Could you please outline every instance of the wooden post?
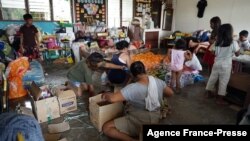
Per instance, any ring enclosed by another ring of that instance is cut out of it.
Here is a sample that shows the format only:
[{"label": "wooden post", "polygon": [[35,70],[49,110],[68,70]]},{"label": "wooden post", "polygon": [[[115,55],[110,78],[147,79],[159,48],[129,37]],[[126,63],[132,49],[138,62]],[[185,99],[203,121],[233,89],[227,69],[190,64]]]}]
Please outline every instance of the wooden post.
[{"label": "wooden post", "polygon": [[122,13],[123,15],[122,10],[122,0],[120,0],[120,27],[122,27]]},{"label": "wooden post", "polygon": [[51,0],[49,0],[50,6],[50,11],[51,21],[54,21],[54,17],[53,14],[54,16],[53,5],[53,1]]},{"label": "wooden post", "polygon": [[29,2],[29,0],[25,0],[25,5],[26,13],[30,13]]},{"label": "wooden post", "polygon": [[1,6],[0,11],[0,20],[3,20],[2,9],[2,4],[0,0],[0,8]]}]

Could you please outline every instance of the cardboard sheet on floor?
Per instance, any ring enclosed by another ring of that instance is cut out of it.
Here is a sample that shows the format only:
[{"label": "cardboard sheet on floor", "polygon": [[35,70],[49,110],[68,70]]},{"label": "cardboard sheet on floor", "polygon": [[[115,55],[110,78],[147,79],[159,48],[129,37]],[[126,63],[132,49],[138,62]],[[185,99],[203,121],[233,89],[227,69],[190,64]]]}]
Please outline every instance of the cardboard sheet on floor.
[{"label": "cardboard sheet on floor", "polygon": [[65,138],[61,139],[57,141],[67,141],[67,139]]},{"label": "cardboard sheet on floor", "polygon": [[30,116],[35,118],[34,113],[33,115],[32,109],[24,107],[21,106],[20,109],[22,114]]},{"label": "cardboard sheet on floor", "polygon": [[63,123],[55,124],[49,124],[48,127],[48,132],[52,134],[65,132],[66,131],[70,130],[70,127],[68,122],[61,122]]},{"label": "cardboard sheet on floor", "polygon": [[45,134],[44,137],[45,141],[58,141],[60,139],[61,135],[62,134]]},{"label": "cardboard sheet on floor", "polygon": [[89,100],[90,118],[90,119],[92,123],[100,133],[102,131],[102,127],[104,123],[118,117],[122,115],[123,111],[123,104],[122,102],[118,103],[111,103],[113,104],[102,102],[101,94],[90,98]]}]

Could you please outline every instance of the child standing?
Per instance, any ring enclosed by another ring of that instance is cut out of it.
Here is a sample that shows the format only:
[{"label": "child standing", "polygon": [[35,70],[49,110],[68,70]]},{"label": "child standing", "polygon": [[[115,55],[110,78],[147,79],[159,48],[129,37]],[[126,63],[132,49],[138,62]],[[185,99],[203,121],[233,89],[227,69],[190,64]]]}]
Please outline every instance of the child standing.
[{"label": "child standing", "polygon": [[186,41],[182,39],[179,39],[178,41],[177,39],[174,49],[170,50],[168,54],[170,57],[171,55],[171,87],[174,88],[174,84],[176,87],[176,92],[177,94],[181,92],[181,88],[180,79],[182,72],[185,59],[185,51],[184,51],[186,48]]},{"label": "child standing", "polygon": [[195,53],[195,49],[193,48],[188,48],[188,49],[185,54],[185,62],[184,66],[183,73],[186,74],[190,73],[197,74],[200,72],[198,71],[202,71],[202,65],[201,65],[199,60]]},{"label": "child standing", "polygon": [[238,41],[239,45],[241,54],[242,53],[244,53],[244,51],[250,51],[250,43],[248,39],[248,33],[249,35],[248,31],[244,30],[239,33],[239,39]]},{"label": "child standing", "polygon": [[210,46],[207,49],[203,57],[203,62],[204,62],[208,65],[209,73],[211,73],[211,70],[214,63],[214,57],[215,59],[214,53],[213,55],[210,51],[211,47],[215,42],[217,38],[218,30],[221,25],[221,20],[220,18],[216,16],[216,17],[211,18],[210,21],[210,26],[212,30],[211,35],[209,41]]},{"label": "child standing", "polygon": [[225,24],[221,26],[220,25],[218,32],[217,39],[214,46],[211,49],[212,53],[213,51],[215,55],[215,62],[212,69],[212,72],[208,81],[206,88],[207,91],[210,92],[215,90],[215,85],[218,80],[219,82],[218,98],[216,102],[216,103],[224,105],[227,104],[223,99],[223,98],[226,94],[226,89],[231,75],[232,65],[232,58],[234,55],[234,53],[237,57],[239,54],[239,50],[240,50],[238,45],[237,42],[233,41],[233,29],[231,25],[229,24]]},{"label": "child standing", "polygon": [[25,21],[25,23],[20,29],[21,36],[20,41],[20,47],[21,51],[24,56],[29,57],[30,60],[35,58],[35,59],[39,58],[39,48],[40,44],[39,39],[39,34],[37,29],[33,24],[33,20],[32,15],[28,14],[24,14],[23,17]]}]

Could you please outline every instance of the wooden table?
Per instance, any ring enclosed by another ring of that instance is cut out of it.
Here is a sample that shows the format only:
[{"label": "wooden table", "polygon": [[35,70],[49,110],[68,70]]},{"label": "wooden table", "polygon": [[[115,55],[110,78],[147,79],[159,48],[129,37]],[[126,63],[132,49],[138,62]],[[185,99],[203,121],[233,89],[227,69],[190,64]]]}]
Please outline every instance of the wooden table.
[{"label": "wooden table", "polygon": [[164,48],[167,47],[165,48],[170,49],[174,47],[175,45],[174,41],[175,43],[175,39],[174,38],[166,37],[164,38],[162,39],[164,40],[162,40]]}]

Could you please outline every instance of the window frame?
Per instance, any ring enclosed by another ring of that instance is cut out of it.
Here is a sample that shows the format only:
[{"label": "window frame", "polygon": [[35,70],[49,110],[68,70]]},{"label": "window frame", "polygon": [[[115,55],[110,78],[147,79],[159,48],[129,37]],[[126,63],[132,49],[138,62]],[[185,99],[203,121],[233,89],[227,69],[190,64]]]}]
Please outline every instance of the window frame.
[{"label": "window frame", "polygon": [[[122,0],[120,0],[120,27],[122,27],[122,22],[123,16],[122,18],[123,12],[122,14],[123,9],[122,11],[123,8],[123,5]],[[108,20],[108,8],[109,10],[108,5],[108,1],[107,4],[106,8],[107,14],[107,18],[106,22],[107,20],[107,25],[109,25]],[[135,11],[134,10],[134,0],[133,0],[132,13]],[[135,16],[131,17],[134,18],[134,17]],[[132,14],[132,15],[133,15],[133,14]]]},{"label": "window frame", "polygon": [[[49,0],[50,10],[50,14],[51,18],[50,19],[52,20],[34,20],[34,22],[57,22],[59,21],[55,21],[54,18],[53,0]],[[24,0],[25,5],[25,9],[26,13],[30,13],[29,2],[29,0]],[[22,20],[9,20],[3,19],[2,10],[2,6],[0,9],[0,20],[3,21],[24,21]],[[70,9],[71,13],[71,15],[73,14],[72,7],[71,5],[73,4],[73,0],[69,0],[70,2],[71,11]],[[71,17],[71,21],[68,22],[73,22],[73,20]],[[0,6],[2,5],[1,2],[1,0],[0,1]]]}]

